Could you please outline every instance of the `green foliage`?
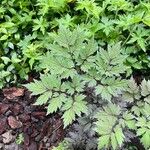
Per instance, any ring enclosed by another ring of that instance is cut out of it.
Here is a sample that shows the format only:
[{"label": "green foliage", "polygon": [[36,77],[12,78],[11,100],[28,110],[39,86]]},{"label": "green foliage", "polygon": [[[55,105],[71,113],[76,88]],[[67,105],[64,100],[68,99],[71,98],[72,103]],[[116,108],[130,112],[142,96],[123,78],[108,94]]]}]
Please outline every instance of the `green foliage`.
[{"label": "green foliage", "polygon": [[63,11],[68,0],[37,0],[37,5],[36,6],[40,7],[39,13],[40,15],[44,15],[48,13],[51,9],[54,11]]},{"label": "green foliage", "polygon": [[[64,127],[65,127],[70,124],[75,120],[75,116],[81,116],[81,113],[86,113],[87,109],[86,102],[84,101],[85,97],[85,96],[81,94],[79,95],[76,90],[75,84],[68,82],[61,84],[61,79],[58,77],[54,75],[42,75],[40,79],[42,79],[39,81],[35,80],[34,83],[32,83],[25,85],[31,92],[32,90],[32,95],[40,95],[37,100],[35,104],[36,105],[42,105],[48,103],[47,112],[47,114],[56,112],[59,109],[64,112],[63,116],[62,116],[64,123]],[[69,91],[71,88],[72,85],[73,87],[74,88],[70,91]],[[73,80],[78,80],[76,79],[75,79]]]},{"label": "green foliage", "polygon": [[20,145],[21,144],[23,143],[24,139],[23,134],[21,133],[17,136],[16,140],[16,144]]},{"label": "green foliage", "polygon": [[[4,0],[0,2],[0,47],[0,88],[14,84],[24,83],[31,78],[36,78],[33,82],[25,85],[37,98],[35,105],[44,105],[47,109],[47,114],[58,113],[61,115],[64,122],[64,127],[68,127],[74,120],[79,126],[84,126],[89,129],[86,125],[87,118],[91,114],[96,117],[90,117],[89,122],[92,122],[92,126],[91,131],[80,133],[79,136],[70,136],[76,144],[77,138],[82,137],[80,141],[83,149],[83,142],[87,149],[94,149],[96,145],[95,130],[99,136],[97,140],[99,149],[129,149],[126,143],[131,143],[131,139],[135,137],[139,139],[146,150],[150,148],[149,142],[150,140],[149,126],[150,85],[150,80],[145,80],[139,85],[135,82],[133,78],[127,83],[126,78],[131,76],[133,72],[142,74],[142,79],[146,74],[146,79],[149,79],[150,59],[149,55],[150,41],[149,35],[150,31],[150,2],[147,0],[56,0]],[[88,111],[91,105],[100,111],[96,116]],[[93,146],[84,136],[88,133],[91,134],[94,132],[93,136],[88,136],[94,144]],[[61,143],[57,149],[68,149],[63,147]],[[83,117],[85,118],[79,123],[79,119]],[[90,89],[90,93],[86,92]],[[40,73],[40,79],[38,79]]]},{"label": "green foliage", "polygon": [[103,9],[102,8],[97,6],[98,4],[94,2],[96,0],[90,0],[92,1],[86,0],[78,0],[77,3],[77,5],[76,10],[80,10],[84,12],[84,11],[87,13],[84,13],[88,16],[86,17],[94,16],[95,18],[99,18],[99,16]]},{"label": "green foliage", "polygon": [[85,149],[89,150],[92,149],[96,149],[97,147],[97,143],[96,132],[94,130],[95,127],[94,122],[91,121],[94,120],[94,115],[97,111],[97,107],[94,105],[90,105],[92,104],[88,105],[88,113],[85,115],[79,118],[78,118],[76,123],[74,123],[67,136],[65,139],[67,141],[68,149]]},{"label": "green foliage", "polygon": [[[100,137],[98,139],[98,149],[108,148],[117,149],[123,147],[127,137],[130,132],[135,130],[141,142],[145,148],[149,148],[149,142],[148,144],[149,136],[149,93],[150,95],[149,81],[143,80],[139,87],[131,77],[128,84],[126,79],[121,79],[121,75],[126,73],[127,68],[124,63],[127,55],[121,53],[121,43],[109,44],[106,49],[99,47],[93,38],[89,39],[84,32],[81,27],[77,27],[77,29],[71,30],[62,26],[61,26],[57,34],[53,34],[54,42],[48,46],[50,51],[40,57],[40,66],[46,74],[41,74],[40,79],[25,85],[32,93],[32,95],[37,95],[38,97],[35,105],[47,105],[47,114],[59,111],[61,113],[64,124],[64,128],[71,124],[74,121],[83,114],[88,115],[89,103],[95,104],[93,102],[89,102],[85,92],[86,88],[93,88],[94,97],[99,97],[97,102],[102,104],[100,110],[95,117],[96,119],[95,130]],[[113,99],[123,93],[123,97],[121,99],[126,105],[122,105],[118,100]],[[127,109],[127,103],[134,103],[130,109]],[[106,106],[103,105],[104,101]]]},{"label": "green foliage", "polygon": [[[87,84],[94,81],[95,83],[96,95],[101,95],[104,100],[111,101],[112,96],[117,96],[124,88],[126,84],[125,80],[120,81],[120,74],[125,72],[126,68],[123,63],[126,57],[121,54],[121,50],[120,43],[118,43],[113,46],[108,45],[108,50],[106,51],[102,48],[99,50],[97,45],[93,38],[88,41],[86,37],[80,27],[72,31],[64,27],[60,27],[58,34],[54,38],[54,43],[49,45],[50,52],[49,52],[44,56],[41,57],[41,67],[48,71],[48,75],[41,75],[40,81],[36,80],[32,83],[25,85],[31,92],[32,90],[32,95],[40,95],[37,100],[35,104],[38,105],[48,104],[47,110],[47,114],[56,112],[58,109],[62,111],[63,115],[64,127],[68,126],[70,124],[75,120],[76,116],[81,116],[81,114],[87,112],[87,102],[85,101],[84,88]],[[61,81],[66,78],[71,78],[67,81]],[[91,74],[93,69],[97,74]]]},{"label": "green foliage", "polygon": [[101,135],[98,141],[98,145],[99,149],[106,148],[112,146],[113,149],[117,149],[117,147],[121,147],[125,137],[122,130],[122,123],[123,123],[121,119],[120,108],[118,106],[111,104],[106,107],[104,107],[104,111],[100,111],[97,115],[96,117],[98,120],[96,124],[96,131]]},{"label": "green foliage", "polygon": [[150,82],[149,80],[147,81],[144,79],[141,84],[142,85],[138,86],[137,85],[133,79],[133,78],[129,81],[129,85],[126,92],[124,93],[125,97],[125,100],[131,103],[132,102],[133,104],[133,101],[135,105],[132,106],[131,111],[134,114],[136,123],[135,122],[136,128],[135,127],[137,135],[138,137],[139,135],[141,142],[145,148],[146,149],[150,148],[149,139],[150,141],[150,127],[149,129],[150,117],[149,119],[150,114],[149,109],[150,111],[150,101],[149,97],[150,91]]},{"label": "green foliage", "polygon": [[66,141],[65,140],[61,142],[60,142],[58,146],[57,147],[53,147],[52,150],[64,150],[68,149],[68,146]]},{"label": "green foliage", "polygon": [[38,29],[44,34],[46,29],[48,26],[48,24],[46,20],[45,20],[41,17],[38,19],[33,20],[34,24],[33,29],[33,31],[39,30]]},{"label": "green foliage", "polygon": [[96,131],[100,136],[98,140],[98,145],[99,149],[112,147],[112,149],[116,149],[121,148],[126,140],[125,132],[128,130],[134,131],[135,129],[136,134],[140,139],[141,142],[145,148],[145,149],[149,149],[150,147],[149,140],[150,142],[150,130],[149,126],[150,121],[149,116],[150,114],[149,109],[150,111],[149,95],[150,93],[148,87],[149,89],[149,81],[143,80],[140,87],[139,85],[138,87],[133,78],[129,81],[128,86],[126,90],[123,95],[123,99],[128,102],[133,103],[134,101],[134,105],[129,109],[128,110],[119,106],[114,104],[110,104],[106,106],[101,110],[99,112],[96,116],[97,120],[96,125]]}]

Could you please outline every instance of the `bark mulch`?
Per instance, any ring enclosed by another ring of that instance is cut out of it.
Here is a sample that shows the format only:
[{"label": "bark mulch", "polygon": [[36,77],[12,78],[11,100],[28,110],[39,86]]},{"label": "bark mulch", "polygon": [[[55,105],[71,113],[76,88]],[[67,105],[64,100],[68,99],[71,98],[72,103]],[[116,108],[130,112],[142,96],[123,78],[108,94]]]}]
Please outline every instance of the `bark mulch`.
[{"label": "bark mulch", "polygon": [[[30,96],[30,93],[26,90],[22,88],[17,88],[13,87],[11,88],[7,88],[2,90],[0,94],[0,150],[51,150],[53,146],[57,145],[60,141],[64,138],[65,132],[63,129],[63,124],[61,119],[59,115],[46,115],[46,109],[43,108],[45,107],[41,107],[33,105],[35,101],[35,98]],[[17,146],[16,142],[16,138],[17,138],[19,134],[23,134],[24,140],[22,144]]]}]

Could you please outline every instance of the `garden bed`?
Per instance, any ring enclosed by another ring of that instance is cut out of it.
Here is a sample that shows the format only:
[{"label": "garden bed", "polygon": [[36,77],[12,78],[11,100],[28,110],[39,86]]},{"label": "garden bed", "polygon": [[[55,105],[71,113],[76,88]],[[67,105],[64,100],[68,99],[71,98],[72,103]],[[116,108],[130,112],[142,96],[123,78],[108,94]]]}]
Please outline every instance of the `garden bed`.
[{"label": "garden bed", "polygon": [[[62,121],[59,115],[51,115],[46,116],[46,110],[42,107],[35,106],[33,105],[34,101],[35,98],[31,98],[30,93],[24,89],[16,88],[12,87],[14,88],[4,89],[0,96],[0,149],[3,150],[51,150],[52,146],[54,146],[64,139],[65,132],[63,128]],[[19,144],[21,145],[16,144],[18,138],[21,133],[23,136],[22,143]]]},{"label": "garden bed", "polygon": [[0,149],[5,150],[150,150],[150,46],[150,0],[1,0],[0,5]]}]

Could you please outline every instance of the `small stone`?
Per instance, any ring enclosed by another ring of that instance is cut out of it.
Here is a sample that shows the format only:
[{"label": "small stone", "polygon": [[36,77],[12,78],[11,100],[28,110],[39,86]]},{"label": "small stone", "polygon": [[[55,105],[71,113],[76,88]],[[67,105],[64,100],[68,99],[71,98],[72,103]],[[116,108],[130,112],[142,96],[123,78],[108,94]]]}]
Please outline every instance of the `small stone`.
[{"label": "small stone", "polygon": [[0,120],[0,134],[1,134],[6,131],[7,125],[7,119],[5,118],[1,119]]},{"label": "small stone", "polygon": [[45,144],[48,140],[48,137],[46,135],[43,139],[43,141]]},{"label": "small stone", "polygon": [[23,132],[27,132],[28,128],[31,128],[32,125],[31,122],[27,122],[23,124]]},{"label": "small stone", "polygon": [[0,143],[3,143],[3,138],[4,137],[0,136]]},{"label": "small stone", "polygon": [[47,120],[47,121],[43,123],[43,125],[41,129],[41,133],[44,138],[45,134],[46,136],[50,127],[51,129],[51,125],[49,120]]},{"label": "small stone", "polygon": [[26,106],[24,109],[25,113],[28,114],[32,113],[32,110],[30,106]]},{"label": "small stone", "polygon": [[13,116],[9,116],[8,118],[8,122],[9,126],[13,129],[16,129],[22,127],[22,123],[19,121],[14,117]]},{"label": "small stone", "polygon": [[23,149],[19,147],[19,144],[18,146],[15,142],[8,145],[5,145],[5,146],[4,150],[21,150]]},{"label": "small stone", "polygon": [[0,143],[0,150],[3,150],[4,144],[2,143]]},{"label": "small stone", "polygon": [[33,133],[33,129],[31,128],[27,128],[27,131],[26,131],[28,135],[31,135]]},{"label": "small stone", "polygon": [[46,147],[48,148],[52,145],[50,143],[46,143]]},{"label": "small stone", "polygon": [[2,135],[3,139],[3,143],[6,144],[7,144],[13,141],[14,140],[14,136],[12,135],[12,131],[10,130],[8,131],[3,134]]},{"label": "small stone", "polygon": [[39,142],[40,140],[41,142],[42,136],[41,138],[41,134],[40,134],[35,137],[35,141]]},{"label": "small stone", "polygon": [[9,106],[10,105],[6,104],[0,103],[0,115],[3,114],[8,110]]},{"label": "small stone", "polygon": [[5,116],[9,116],[13,114],[12,111],[8,110],[5,114]]},{"label": "small stone", "polygon": [[[44,143],[41,141],[40,140],[39,146],[39,150],[44,150],[43,146],[44,147],[45,147]],[[49,146],[49,148],[50,148],[50,147]]]}]

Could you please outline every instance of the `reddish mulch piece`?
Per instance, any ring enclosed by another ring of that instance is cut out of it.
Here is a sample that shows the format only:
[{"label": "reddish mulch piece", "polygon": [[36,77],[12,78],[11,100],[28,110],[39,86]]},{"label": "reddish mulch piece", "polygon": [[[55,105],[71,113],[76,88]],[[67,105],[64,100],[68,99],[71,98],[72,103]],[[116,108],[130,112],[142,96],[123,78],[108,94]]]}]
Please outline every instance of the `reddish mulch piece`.
[{"label": "reddish mulch piece", "polygon": [[3,93],[6,98],[9,99],[13,99],[17,97],[25,95],[24,94],[24,89],[23,88],[19,88],[13,87],[11,88],[7,88],[3,89]]},{"label": "reddish mulch piece", "polygon": [[[60,116],[58,115],[51,115],[46,116],[46,109],[43,107],[35,106],[33,105],[35,101],[36,98],[31,96],[29,92],[22,88],[17,88],[13,87],[11,88],[3,89],[2,93],[0,93],[0,139],[2,139],[2,134],[6,133],[11,130],[12,130],[12,134],[17,137],[20,133],[23,134],[24,138],[24,142],[20,145],[18,150],[49,150],[58,143],[64,139],[65,132],[63,128],[63,124]],[[15,141],[14,140],[9,143],[9,145],[4,143],[0,140],[0,145],[3,145],[4,150],[9,146],[10,148],[14,149],[14,146],[18,147],[18,145],[15,145]]]},{"label": "reddish mulch piece", "polygon": [[7,119],[3,117],[1,117],[0,120],[0,135],[6,131],[7,129]]},{"label": "reddish mulch piece", "polygon": [[0,103],[0,115],[4,114],[8,109],[9,107],[9,105],[7,104]]},{"label": "reddish mulch piece", "polygon": [[8,122],[9,126],[13,129],[21,128],[22,127],[22,123],[14,117],[13,116],[9,116],[8,118]]}]

